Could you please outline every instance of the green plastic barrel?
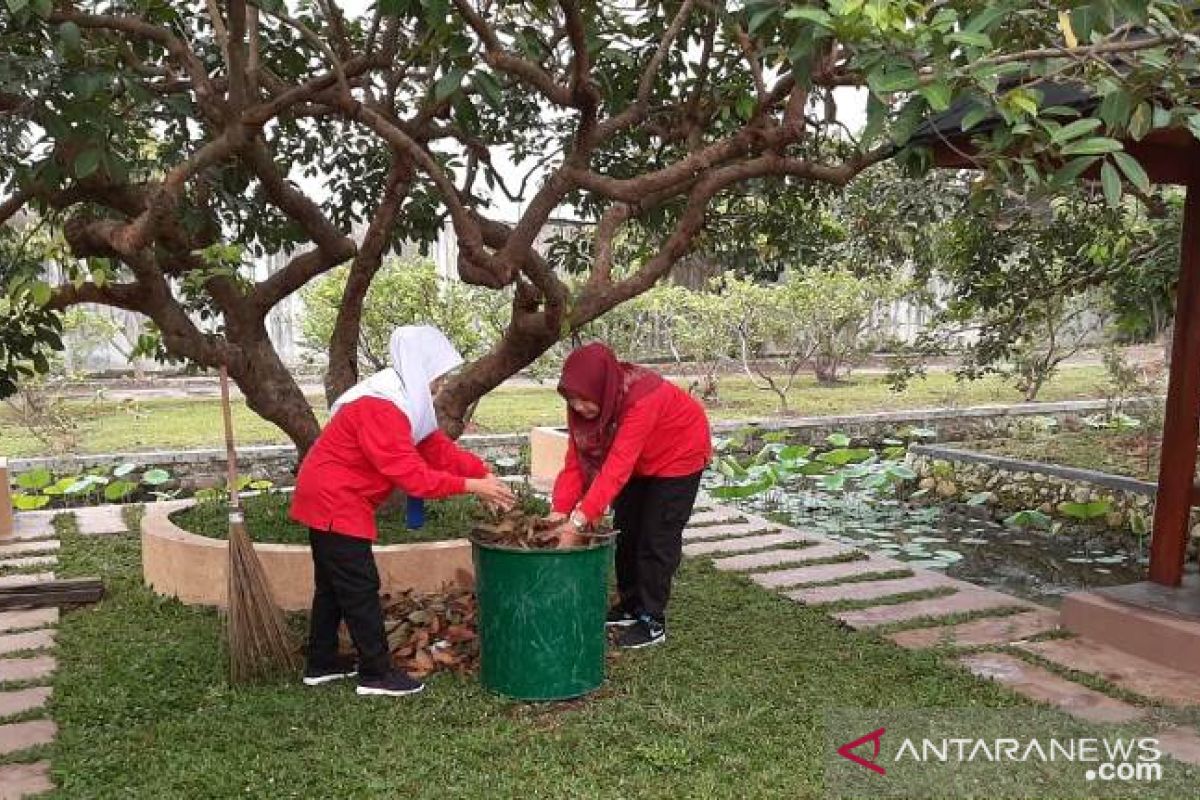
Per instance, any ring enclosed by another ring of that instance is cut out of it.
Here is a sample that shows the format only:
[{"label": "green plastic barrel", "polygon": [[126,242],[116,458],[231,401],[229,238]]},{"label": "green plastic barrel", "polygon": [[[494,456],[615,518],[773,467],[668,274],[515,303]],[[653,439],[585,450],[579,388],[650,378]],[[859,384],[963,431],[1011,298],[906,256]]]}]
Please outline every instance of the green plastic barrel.
[{"label": "green plastic barrel", "polygon": [[480,640],[481,680],[484,687],[503,696],[526,701],[566,700],[592,692],[603,683],[605,671],[607,584],[613,542],[609,540],[585,547],[559,550],[519,549],[473,541],[473,545]]}]

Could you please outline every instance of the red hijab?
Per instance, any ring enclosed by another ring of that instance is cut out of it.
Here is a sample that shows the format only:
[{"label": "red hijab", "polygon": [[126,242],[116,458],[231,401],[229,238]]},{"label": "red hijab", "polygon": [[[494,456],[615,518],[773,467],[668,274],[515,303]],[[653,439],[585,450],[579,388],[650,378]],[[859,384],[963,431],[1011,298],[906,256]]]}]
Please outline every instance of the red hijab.
[{"label": "red hijab", "polygon": [[585,484],[590,484],[600,470],[615,437],[618,425],[626,412],[637,402],[662,384],[664,378],[649,369],[619,361],[611,349],[600,343],[592,343],[576,349],[565,360],[557,391],[567,400],[579,399],[596,403],[601,410],[595,419],[587,419],[568,407],[568,426],[585,478]]}]

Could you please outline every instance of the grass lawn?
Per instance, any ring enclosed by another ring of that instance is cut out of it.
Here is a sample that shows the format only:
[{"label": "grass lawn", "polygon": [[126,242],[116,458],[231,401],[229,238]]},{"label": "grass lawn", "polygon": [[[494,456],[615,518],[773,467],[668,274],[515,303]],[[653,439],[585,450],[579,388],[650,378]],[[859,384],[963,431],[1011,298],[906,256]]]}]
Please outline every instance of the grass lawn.
[{"label": "grass lawn", "polygon": [[1095,470],[1152,481],[1157,481],[1160,450],[1160,436],[1156,431],[1148,435],[1143,431],[1084,430],[1080,431],[1066,431],[1024,439],[1004,438],[962,443],[964,448],[995,453],[1026,460]]},{"label": "grass lawn", "polygon": [[422,696],[401,701],[356,698],[348,684],[309,690],[296,684],[232,690],[225,682],[218,615],[158,598],[142,586],[136,536],[79,538],[63,526],[60,575],[102,575],[110,594],[99,606],[66,614],[59,627],[53,713],[60,730],[52,755],[59,798],[357,798],[635,798],[815,798],[822,795],[823,713],[827,707],[1002,707],[1020,705],[1016,697],[927,655],[905,652],[877,638],[840,629],[819,614],[700,563],[686,562],[677,582],[670,642],[664,647],[616,658],[602,692],[585,701],[558,705],[521,705],[490,696],[471,678],[437,676]]},{"label": "grass lawn", "polygon": [[[155,400],[136,404],[84,401],[72,405],[78,419],[79,437],[74,452],[91,453],[218,447],[221,443],[219,403],[214,400]],[[807,377],[799,381],[788,397],[792,413],[805,416],[940,406],[961,406],[1020,401],[1020,394],[999,379],[991,378],[974,382],[958,382],[948,373],[932,373],[900,394],[891,391],[881,375],[860,375],[834,387],[822,387]],[[563,424],[563,404],[551,385],[537,388],[497,389],[482,400],[475,419],[481,432],[523,432],[536,425]],[[775,396],[755,387],[745,377],[733,376],[723,379],[720,400],[709,409],[712,418],[722,420],[769,416],[778,412]],[[1043,389],[1042,400],[1099,397],[1104,372],[1096,366],[1065,369]],[[44,455],[46,447],[17,424],[8,406],[0,406],[0,452],[10,457]],[[287,443],[285,435],[240,403],[234,404],[234,424],[240,444]],[[323,399],[312,398],[322,420],[325,416]]]}]

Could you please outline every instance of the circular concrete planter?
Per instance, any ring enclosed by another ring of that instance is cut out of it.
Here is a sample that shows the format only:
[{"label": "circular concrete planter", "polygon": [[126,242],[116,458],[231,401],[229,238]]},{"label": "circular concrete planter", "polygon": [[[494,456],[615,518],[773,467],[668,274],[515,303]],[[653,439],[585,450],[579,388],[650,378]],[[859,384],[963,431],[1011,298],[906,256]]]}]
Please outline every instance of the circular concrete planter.
[{"label": "circular concrete planter", "polygon": [[[187,532],[173,523],[168,515],[194,504],[189,500],[148,504],[142,523],[142,555],[144,580],[156,593],[177,598],[186,604],[225,607],[227,603],[228,561],[227,542]],[[374,547],[374,553],[381,581],[381,593],[390,593],[404,590],[435,591],[446,585],[472,586],[474,577],[470,542],[465,539]],[[307,545],[256,544],[255,549],[266,573],[275,600],[282,609],[289,611],[306,610],[310,607],[314,588],[311,554]]]}]

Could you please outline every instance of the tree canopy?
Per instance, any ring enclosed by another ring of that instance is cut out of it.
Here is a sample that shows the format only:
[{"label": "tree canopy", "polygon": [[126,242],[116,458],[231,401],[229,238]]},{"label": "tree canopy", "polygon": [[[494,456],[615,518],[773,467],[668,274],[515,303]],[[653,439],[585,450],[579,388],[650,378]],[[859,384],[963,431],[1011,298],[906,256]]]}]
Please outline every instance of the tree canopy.
[{"label": "tree canopy", "polygon": [[[25,281],[14,291],[46,311],[91,301],[138,311],[151,319],[166,352],[204,366],[226,365],[254,410],[280,425],[303,451],[320,430],[316,418],[269,341],[264,320],[271,308],[321,274],[349,264],[330,344],[326,390],[333,396],[354,382],[363,301],[386,253],[401,240],[430,241],[448,218],[459,243],[458,273],[466,283],[512,292],[512,315],[504,337],[454,379],[439,400],[452,428],[472,402],[570,333],[658,282],[754,180],[841,187],[872,165],[897,155],[908,167],[928,166],[925,151],[910,139],[928,117],[956,106],[992,179],[1062,186],[1102,159],[1106,184],[1146,189],[1145,175],[1117,139],[1181,125],[1200,135],[1196,23],[1192,3],[1163,0],[916,2],[909,0],[586,2],[459,0],[379,0],[352,14],[336,0],[95,0],[7,0],[0,8],[0,223],[27,209],[62,232],[70,249],[61,286]],[[583,279],[572,281],[534,246],[554,212],[566,205],[595,223]],[[1047,105],[1045,85],[1075,83],[1102,100],[1091,117]],[[614,271],[614,245],[632,225],[651,231],[651,242],[634,269]],[[839,89],[866,90],[866,129],[852,131],[838,105]],[[256,281],[249,261],[279,251],[293,254],[282,270]],[[29,361],[36,347],[22,337],[0,353],[5,364]],[[517,219],[499,219],[489,201],[503,195],[521,201]],[[525,181],[499,166],[505,160],[534,168]]]}]

